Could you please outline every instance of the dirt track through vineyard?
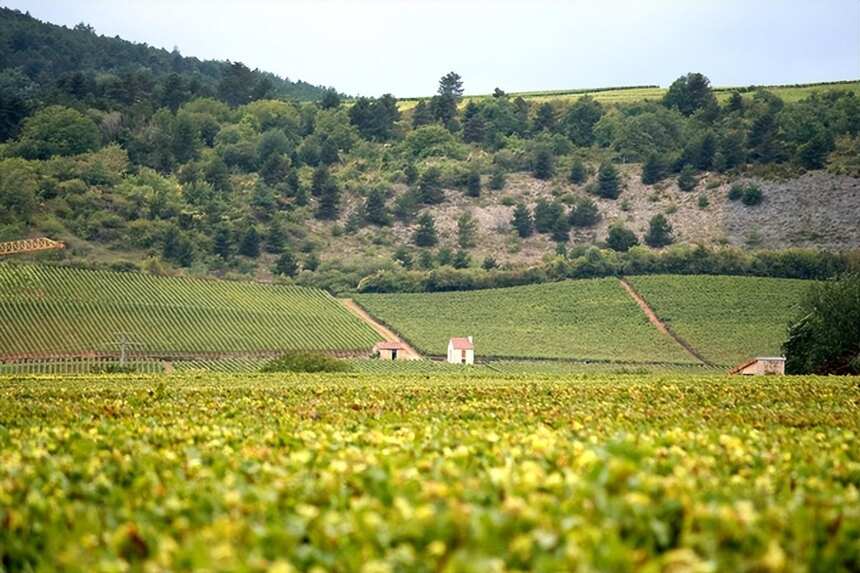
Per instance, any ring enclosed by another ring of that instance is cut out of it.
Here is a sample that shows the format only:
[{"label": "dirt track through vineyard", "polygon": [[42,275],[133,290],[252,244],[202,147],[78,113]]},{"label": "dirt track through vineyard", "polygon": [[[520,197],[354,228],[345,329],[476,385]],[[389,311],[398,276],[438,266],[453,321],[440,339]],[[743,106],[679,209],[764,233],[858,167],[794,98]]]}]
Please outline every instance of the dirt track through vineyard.
[{"label": "dirt track through vineyard", "polygon": [[704,364],[710,366],[715,366],[703,357],[695,348],[686,341],[671,330],[666,323],[661,320],[648,303],[633,287],[630,283],[623,278],[619,278],[619,282],[628,294],[637,304],[649,320],[650,323],[661,333],[671,338],[691,355]]},{"label": "dirt track through vineyard", "polygon": [[402,353],[409,359],[420,359],[421,355],[410,345],[393,331],[378,321],[373,317],[363,308],[352,299],[339,299],[343,306],[350,312],[373,328],[378,333],[387,341],[393,342],[397,342],[403,345]]}]

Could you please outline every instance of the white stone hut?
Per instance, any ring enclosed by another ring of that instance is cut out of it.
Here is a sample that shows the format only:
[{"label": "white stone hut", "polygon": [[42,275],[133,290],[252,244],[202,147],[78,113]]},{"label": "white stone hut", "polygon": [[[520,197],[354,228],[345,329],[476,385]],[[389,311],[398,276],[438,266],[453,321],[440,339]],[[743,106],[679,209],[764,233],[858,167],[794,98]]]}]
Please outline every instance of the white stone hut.
[{"label": "white stone hut", "polygon": [[748,360],[738,365],[729,372],[730,374],[751,375],[785,375],[785,357],[756,357]]},{"label": "white stone hut", "polygon": [[474,346],[472,336],[466,337],[453,337],[449,340],[447,354],[447,363],[460,364],[470,365],[474,364]]}]

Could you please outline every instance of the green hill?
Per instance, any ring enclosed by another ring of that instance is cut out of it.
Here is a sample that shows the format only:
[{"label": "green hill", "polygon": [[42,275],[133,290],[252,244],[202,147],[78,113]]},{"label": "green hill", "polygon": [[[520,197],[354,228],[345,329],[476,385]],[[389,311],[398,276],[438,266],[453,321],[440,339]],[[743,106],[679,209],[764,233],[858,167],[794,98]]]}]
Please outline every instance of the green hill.
[{"label": "green hill", "polygon": [[375,331],[345,310],[338,301],[323,291],[308,288],[210,280],[160,277],[136,273],[120,273],[49,267],[0,265],[0,355],[23,353],[73,353],[91,351],[116,351],[116,333],[124,333],[143,346],[134,350],[146,352],[245,352],[294,349],[335,350],[368,350],[379,338]]},{"label": "green hill", "polygon": [[[218,85],[232,64],[226,61],[202,60],[195,57],[184,57],[178,52],[97,34],[90,26],[80,24],[71,29],[39,20],[19,11],[0,7],[0,70],[17,70],[45,91],[44,95],[52,97],[71,87],[68,95],[90,101],[102,98],[121,100],[131,98],[139,102],[143,96],[176,88],[176,77],[185,81],[186,88],[203,95],[217,92]],[[294,81],[258,70],[249,71],[246,77],[250,87],[267,85],[272,96],[305,100],[319,100],[325,89],[302,81]]]}]

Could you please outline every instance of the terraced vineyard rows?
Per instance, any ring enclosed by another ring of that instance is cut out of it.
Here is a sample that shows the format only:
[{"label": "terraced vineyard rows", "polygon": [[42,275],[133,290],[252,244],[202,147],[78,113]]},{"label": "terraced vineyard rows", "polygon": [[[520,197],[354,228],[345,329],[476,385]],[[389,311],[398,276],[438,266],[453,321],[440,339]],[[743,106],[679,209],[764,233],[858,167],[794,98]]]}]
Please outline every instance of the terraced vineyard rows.
[{"label": "terraced vineyard rows", "polygon": [[115,349],[115,334],[122,331],[141,344],[144,351],[246,351],[292,349],[338,350],[368,350],[380,338],[371,328],[344,310],[337,300],[321,290],[298,287],[154,276],[135,273],[119,273],[50,267],[0,265],[0,319],[4,327],[0,333],[0,354],[73,352]]},{"label": "terraced vineyard rows", "polygon": [[689,363],[696,361],[669,338],[656,331],[636,304],[613,277],[480,291],[408,294],[361,295],[354,298],[372,314],[397,331],[423,352],[438,355],[445,354],[448,337],[474,335],[478,356],[563,358],[614,361],[637,361]]},{"label": "terraced vineyard rows", "polygon": [[688,376],[598,376],[532,380],[438,375],[393,376],[194,375],[0,379],[0,563],[5,571],[402,571],[429,572],[522,571],[763,572],[816,571],[836,573],[860,571],[857,542],[860,529],[859,387],[856,378],[737,379]]},{"label": "terraced vineyard rows", "polygon": [[789,320],[794,316],[794,310],[811,282],[798,280],[750,277],[706,276],[663,276],[628,277],[628,281],[649,303],[659,317],[677,334],[693,346],[709,361],[726,366],[735,364],[751,356],[780,355]]}]

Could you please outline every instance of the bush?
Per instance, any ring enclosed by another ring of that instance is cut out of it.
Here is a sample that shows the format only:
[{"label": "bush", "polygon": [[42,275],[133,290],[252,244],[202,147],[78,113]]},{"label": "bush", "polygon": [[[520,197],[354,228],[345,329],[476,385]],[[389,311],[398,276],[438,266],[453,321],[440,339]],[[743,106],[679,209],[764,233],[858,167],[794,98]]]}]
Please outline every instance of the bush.
[{"label": "bush", "polygon": [[677,182],[679,189],[685,192],[693,191],[699,182],[695,176],[695,168],[687,163],[682,169],[678,178]]},{"label": "bush", "polygon": [[607,239],[607,246],[611,249],[618,252],[627,252],[631,247],[640,244],[634,232],[626,228],[619,224],[617,224],[610,227]]},{"label": "bush", "polygon": [[744,193],[744,186],[739,183],[734,183],[730,188],[728,195],[728,199],[731,201],[736,201],[741,199]]},{"label": "bush", "polygon": [[755,206],[760,204],[763,199],[763,194],[759,187],[753,184],[749,184],[745,189],[741,198],[742,204],[749,206]]},{"label": "bush", "polygon": [[569,220],[571,225],[575,227],[589,227],[594,225],[599,221],[600,217],[599,211],[597,205],[589,199],[584,198],[576,202],[575,207],[571,210]]},{"label": "bush", "polygon": [[305,351],[296,351],[287,353],[276,359],[269,361],[259,370],[264,373],[289,372],[302,372],[306,373],[317,372],[346,372],[351,370],[350,365],[344,362],[320,353]]}]

